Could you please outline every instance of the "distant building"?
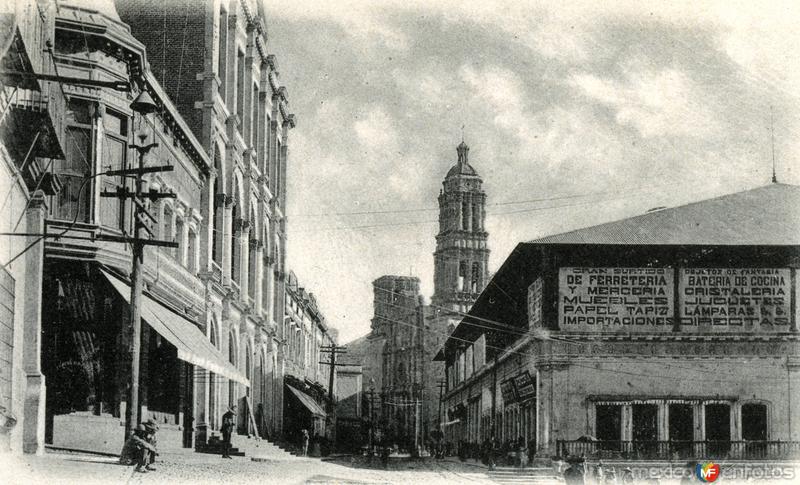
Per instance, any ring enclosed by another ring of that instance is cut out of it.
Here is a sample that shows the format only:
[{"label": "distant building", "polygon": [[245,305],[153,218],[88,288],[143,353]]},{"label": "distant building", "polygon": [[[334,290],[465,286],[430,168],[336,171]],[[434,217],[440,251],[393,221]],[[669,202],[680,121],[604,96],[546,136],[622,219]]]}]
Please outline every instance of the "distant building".
[{"label": "distant building", "polygon": [[298,433],[303,429],[308,429],[311,434],[325,435],[330,407],[330,367],[321,363],[328,359],[327,354],[321,352],[320,348],[336,345],[334,335],[329,328],[313,294],[300,286],[294,273],[290,271],[287,277],[285,311],[282,334],[287,336],[283,385],[284,399],[283,419],[286,424],[285,435],[290,439],[299,439]]},{"label": "distant building", "polygon": [[469,309],[485,286],[488,276],[488,234],[485,229],[485,213],[486,195],[482,188],[482,179],[468,161],[469,147],[462,141],[457,148],[457,161],[447,172],[439,196],[439,230],[434,258],[434,294],[430,305],[426,305],[419,291],[419,279],[412,276],[383,276],[373,282],[374,298],[374,314],[369,335],[348,344],[348,362],[362,362],[364,391],[374,388],[381,398],[381,426],[400,444],[409,448],[415,443],[424,444],[430,434],[441,422],[439,397],[443,389],[444,367],[440,362],[434,362],[433,357],[462,316]]},{"label": "distant building", "polygon": [[358,449],[364,441],[366,428],[363,424],[363,412],[362,369],[360,365],[342,365],[336,367],[335,388],[336,410],[336,430],[337,444],[342,448]]},{"label": "distant building", "polygon": [[445,433],[450,442],[479,443],[493,433],[502,443],[524,437],[531,454],[543,459],[570,454],[592,458],[712,460],[796,459],[800,443],[800,404],[796,398],[800,383],[800,345],[797,272],[800,265],[800,187],[776,184],[522,243],[514,250],[436,356],[446,364],[447,386],[445,406],[449,422]]}]

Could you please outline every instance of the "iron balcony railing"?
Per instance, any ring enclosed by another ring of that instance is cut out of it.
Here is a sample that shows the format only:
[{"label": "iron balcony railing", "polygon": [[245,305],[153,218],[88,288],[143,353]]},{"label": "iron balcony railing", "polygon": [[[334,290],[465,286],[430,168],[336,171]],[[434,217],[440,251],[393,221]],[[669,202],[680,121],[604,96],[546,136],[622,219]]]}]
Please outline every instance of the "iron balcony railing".
[{"label": "iron balcony railing", "polygon": [[558,440],[557,445],[557,456],[561,458],[580,456],[591,459],[661,460],[706,460],[710,459],[723,460],[789,460],[800,459],[800,441],[614,441]]}]

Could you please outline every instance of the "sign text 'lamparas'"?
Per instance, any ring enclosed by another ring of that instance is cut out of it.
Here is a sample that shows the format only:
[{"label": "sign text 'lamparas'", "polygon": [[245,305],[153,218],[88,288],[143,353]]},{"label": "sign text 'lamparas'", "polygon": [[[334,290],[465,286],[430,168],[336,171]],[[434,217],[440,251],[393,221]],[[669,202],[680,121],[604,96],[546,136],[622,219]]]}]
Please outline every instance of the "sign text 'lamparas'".
[{"label": "sign text 'lamparas'", "polygon": [[591,268],[566,267],[559,270],[559,324],[561,330],[584,332],[637,332],[670,331],[679,326],[681,331],[695,332],[742,331],[785,331],[791,323],[791,305],[792,279],[790,269],[758,268]]}]

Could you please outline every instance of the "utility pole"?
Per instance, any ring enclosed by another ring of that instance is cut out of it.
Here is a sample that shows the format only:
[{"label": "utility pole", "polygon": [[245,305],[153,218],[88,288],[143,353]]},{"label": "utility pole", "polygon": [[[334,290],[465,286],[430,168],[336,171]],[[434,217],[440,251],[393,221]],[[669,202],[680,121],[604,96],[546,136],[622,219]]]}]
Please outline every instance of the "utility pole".
[{"label": "utility pole", "polygon": [[336,356],[346,354],[346,347],[340,346],[333,345],[329,346],[320,346],[320,353],[330,353],[330,359],[328,362],[320,361],[320,364],[325,364],[330,366],[329,383],[329,401],[328,408],[329,415],[333,424],[334,444],[336,435],[335,430],[336,425],[335,418],[334,389],[334,378],[336,366],[343,366],[347,364],[336,364]]},{"label": "utility pole", "polygon": [[437,386],[439,389],[439,395],[438,418],[438,426],[441,427],[442,419],[442,415],[443,395],[446,384],[445,380],[438,380]]},{"label": "utility pole", "polygon": [[[134,205],[134,237],[114,237],[114,241],[131,243],[132,251],[132,260],[129,334],[129,351],[131,362],[131,368],[128,399],[125,416],[125,440],[139,422],[139,383],[141,331],[141,303],[143,279],[142,270],[144,247],[148,245],[177,248],[178,243],[144,238],[146,232],[152,239],[153,234],[146,224],[144,218],[156,223],[156,218],[149,214],[143,200],[154,200],[176,197],[174,193],[166,193],[153,190],[145,192],[143,174],[172,171],[174,166],[164,166],[144,167],[144,157],[149,151],[159,145],[155,142],[144,145],[147,135],[143,133],[139,135],[140,145],[131,145],[138,153],[138,168],[107,171],[104,175],[128,178],[133,177],[135,181],[134,191],[130,192],[126,185],[118,186],[116,191],[103,191],[99,196],[123,200],[130,199]],[[144,116],[156,111],[157,107],[147,92],[143,90],[131,105],[133,111]]]}]

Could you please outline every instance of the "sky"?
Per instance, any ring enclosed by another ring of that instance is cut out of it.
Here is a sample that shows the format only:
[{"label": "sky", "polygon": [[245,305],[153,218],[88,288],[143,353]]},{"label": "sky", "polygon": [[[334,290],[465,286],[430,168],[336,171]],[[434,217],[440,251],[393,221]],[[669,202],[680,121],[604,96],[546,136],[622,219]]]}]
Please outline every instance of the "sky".
[{"label": "sky", "polygon": [[269,50],[277,55],[278,69],[298,124],[290,134],[288,188],[288,264],[304,287],[315,294],[329,324],[339,330],[341,343],[368,333],[372,313],[372,281],[384,274],[416,275],[428,301],[432,293],[438,191],[462,137],[470,147],[470,163],[481,175],[486,193],[491,272],[497,269],[518,242],[640,214],[659,205],[669,207],[770,183],[774,155],[779,182],[800,184],[800,71],[798,67],[800,6],[799,2],[565,2],[533,3],[502,1],[277,1],[266,1]]}]

